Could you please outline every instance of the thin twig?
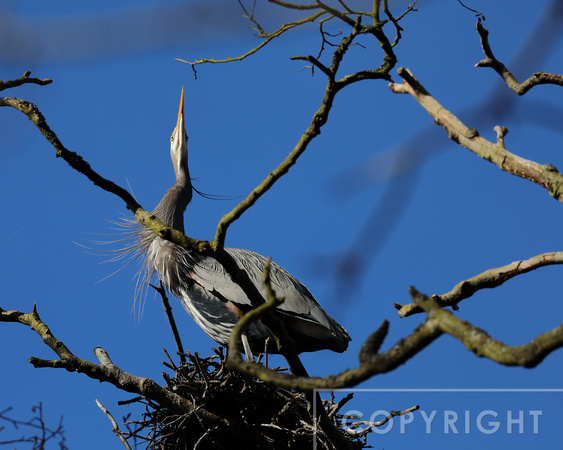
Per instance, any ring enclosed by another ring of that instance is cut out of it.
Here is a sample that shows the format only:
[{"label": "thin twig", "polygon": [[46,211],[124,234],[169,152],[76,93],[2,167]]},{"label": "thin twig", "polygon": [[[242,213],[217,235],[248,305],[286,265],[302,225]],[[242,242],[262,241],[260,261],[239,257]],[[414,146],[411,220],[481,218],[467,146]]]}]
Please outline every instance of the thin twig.
[{"label": "thin twig", "polygon": [[124,446],[127,450],[131,450],[131,447],[127,441],[123,434],[120,430],[118,425],[116,421],[109,411],[96,399],[96,404],[108,418],[112,424],[112,430],[120,440],[123,444]]},{"label": "thin twig", "polygon": [[240,56],[234,57],[229,57],[222,59],[213,59],[203,58],[192,61],[187,61],[176,57],[176,61],[178,61],[190,65],[194,71],[195,75],[197,79],[197,74],[194,66],[207,63],[212,64],[217,64],[228,63],[237,61],[241,61],[256,53],[274,39],[282,35],[288,31],[298,26],[308,23],[313,22],[327,12],[323,11],[320,11],[305,18],[292,22],[284,24],[282,26],[272,33],[261,34],[259,35],[265,39],[260,44]]},{"label": "thin twig", "polygon": [[476,14],[474,15],[480,19],[478,20],[485,20],[485,17],[483,13],[467,6],[460,0],[457,1],[466,9]]},{"label": "thin twig", "polygon": [[161,281],[158,287],[151,284],[149,285],[153,288],[160,294],[165,313],[172,331],[180,361],[182,365],[186,364],[185,353],[180,336],[178,330],[166,292],[166,291]]},{"label": "thin twig", "polygon": [[330,78],[334,78],[334,74],[324,65],[316,58],[310,55],[308,56],[294,56],[289,59],[294,60],[304,60],[309,62],[313,65],[311,67],[315,66],[317,67]]},{"label": "thin twig", "polygon": [[20,86],[24,84],[35,84],[43,86],[47,85],[52,83],[52,80],[47,78],[41,80],[37,78],[31,78],[28,76],[32,73],[30,71],[26,71],[19,79],[6,81],[6,82],[0,80],[0,91],[7,89],[16,87]]},{"label": "thin twig", "polygon": [[[480,274],[460,282],[450,291],[444,294],[431,296],[441,307],[451,307],[455,309],[460,302],[470,297],[481,289],[491,289],[500,286],[510,279],[537,269],[546,266],[563,264],[563,252],[552,252],[538,255],[526,260],[516,261],[501,267],[488,269]],[[398,311],[399,317],[407,317],[424,311],[415,303],[404,305],[396,303],[395,307]]]},{"label": "thin twig", "polygon": [[[390,414],[383,419],[379,421],[374,422],[368,421],[356,421],[346,424],[348,428],[345,432],[352,436],[357,437],[361,437],[371,432],[371,429],[375,427],[381,427],[395,417],[405,415],[414,412],[420,408],[419,404],[414,406],[403,410],[395,411],[391,411]],[[366,427],[359,430],[354,429],[362,425]],[[344,415],[344,420],[346,417]]]}]

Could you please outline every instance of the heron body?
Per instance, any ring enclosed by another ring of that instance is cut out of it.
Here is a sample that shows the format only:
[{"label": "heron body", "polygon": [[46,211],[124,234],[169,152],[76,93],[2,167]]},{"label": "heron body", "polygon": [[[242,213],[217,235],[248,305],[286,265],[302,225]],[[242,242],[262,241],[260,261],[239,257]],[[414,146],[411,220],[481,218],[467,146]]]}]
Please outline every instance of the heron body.
[{"label": "heron body", "polygon": [[[227,345],[233,328],[242,315],[254,307],[240,286],[233,282],[220,263],[211,257],[201,255],[161,238],[147,227],[137,229],[134,245],[140,254],[145,255],[144,267],[150,277],[156,272],[169,291],[180,299],[185,309],[200,327],[215,341]],[[339,352],[346,351],[350,337],[344,329],[324,311],[306,287],[280,266],[272,262],[270,272],[270,283],[277,296],[285,298],[274,312],[283,322],[299,353],[327,349]],[[187,161],[187,136],[184,123],[184,92],[182,88],[177,124],[171,137],[171,157],[176,175],[176,182],[167,191],[153,213],[168,226],[184,232],[183,214],[192,197],[192,188]],[[226,250],[240,268],[244,270],[265,299],[265,289],[261,280],[267,258],[252,251],[227,247]],[[276,353],[277,349],[268,329],[261,321],[252,323],[245,333],[248,345],[244,347],[248,357],[250,352],[259,353],[265,351],[265,343],[269,342],[267,352]]]}]

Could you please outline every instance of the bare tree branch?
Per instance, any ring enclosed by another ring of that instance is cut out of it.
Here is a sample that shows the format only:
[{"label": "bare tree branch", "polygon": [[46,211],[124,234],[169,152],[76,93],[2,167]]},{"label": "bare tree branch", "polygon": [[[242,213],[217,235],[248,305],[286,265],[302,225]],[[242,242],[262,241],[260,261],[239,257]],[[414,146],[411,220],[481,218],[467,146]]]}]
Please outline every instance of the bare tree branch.
[{"label": "bare tree branch", "polygon": [[[286,32],[298,26],[312,22],[327,13],[324,11],[319,11],[305,18],[297,20],[296,21],[284,24],[273,33],[264,33],[262,27],[258,25],[260,31],[259,36],[265,39],[260,44],[242,55],[235,57],[228,57],[224,59],[211,59],[203,58],[191,62],[176,57],[176,61],[178,61],[190,65],[194,71],[194,74],[197,79],[197,74],[195,70],[196,65],[208,63],[215,64],[226,63],[238,61],[241,61],[256,53],[274,39],[282,35]],[[253,22],[254,25],[258,23],[251,17],[248,18]]]},{"label": "bare tree branch", "polygon": [[[492,338],[484,331],[442,309],[438,299],[434,297],[428,297],[411,288],[410,293],[415,304],[427,313],[427,319],[409,335],[398,342],[387,352],[379,353],[379,349],[388,330],[388,323],[384,322],[379,329],[370,336],[363,345],[360,354],[360,365],[356,368],[347,370],[339,374],[322,378],[297,377],[293,375],[276,372],[258,364],[241,361],[236,366],[238,371],[284,387],[305,391],[317,389],[335,389],[355,386],[361,382],[376,375],[392,371],[411,358],[444,333],[449,334],[457,339],[478,356],[486,357],[502,365],[513,366],[534,367],[553,351],[563,346],[563,325],[540,335],[523,346],[510,346]],[[514,264],[513,271],[518,272],[511,276],[533,270],[534,265],[538,267],[549,264],[553,259],[548,256],[544,258],[544,263],[528,261]],[[557,259],[562,256],[557,253]]]},{"label": "bare tree branch", "polygon": [[476,29],[479,34],[483,51],[487,59],[482,60],[475,65],[475,67],[489,67],[496,71],[505,81],[508,87],[518,95],[523,95],[532,88],[537,85],[548,84],[563,86],[563,75],[540,72],[536,72],[529,78],[520,84],[503,63],[497,60],[493,53],[488,40],[489,31],[484,28],[479,17],[476,25]]},{"label": "bare tree branch", "polygon": [[156,291],[160,294],[164,309],[171,328],[176,345],[181,364],[186,364],[185,353],[183,346],[176,324],[168,298],[166,294],[166,290],[161,281],[158,287],[151,285]]},{"label": "bare tree branch", "polygon": [[[100,364],[93,363],[75,356],[64,343],[55,337],[49,328],[40,318],[35,307],[31,313],[25,313],[17,311],[6,311],[0,308],[0,322],[7,322],[20,323],[28,326],[40,336],[45,344],[55,352],[60,359],[56,360],[47,360],[31,357],[28,361],[36,368],[48,367],[53,368],[63,368],[70,372],[83,373],[89,377],[103,382],[107,382],[124,391],[138,394],[149,398],[174,411],[185,413],[194,411],[194,405],[187,399],[160,386],[151,379],[139,377],[128,373],[122,370],[113,363],[105,351],[98,347],[95,354],[100,355]],[[207,416],[206,418],[230,427],[237,424],[224,423],[222,419],[198,407],[198,414]]]},{"label": "bare tree branch", "polygon": [[46,78],[42,80],[35,78],[31,78],[28,76],[32,73],[30,71],[26,71],[19,79],[15,80],[11,80],[4,82],[0,79],[0,91],[11,88],[20,86],[24,84],[35,84],[43,86],[47,85],[52,83],[52,80]]},{"label": "bare tree branch", "polygon": [[[344,424],[349,428],[345,431],[349,434],[353,436],[361,437],[365,435],[370,432],[372,428],[376,427],[380,427],[389,422],[392,418],[408,414],[420,409],[420,405],[415,405],[415,406],[401,410],[395,411],[396,410],[391,411],[389,415],[379,421],[374,422],[368,421],[354,420],[354,418],[345,416],[343,418],[345,421],[348,417],[351,421]],[[355,430],[360,426],[364,426],[366,427],[359,430]]]},{"label": "bare tree branch", "polygon": [[[423,349],[443,333],[439,328],[436,320],[427,320],[406,337],[400,340],[388,351],[383,353],[373,353],[363,352],[362,361],[357,368],[346,370],[339,374],[322,378],[306,377],[300,377],[285,373],[276,372],[256,363],[241,360],[236,367],[239,372],[255,377],[278,386],[303,391],[309,391],[317,389],[329,390],[354,386],[378,374],[387,373],[397,368]],[[382,326],[385,330],[388,326],[388,323],[384,322]],[[378,329],[375,333],[381,334]],[[379,335],[378,340],[383,339]]]},{"label": "bare tree branch", "polygon": [[[62,450],[69,450],[66,444],[65,431],[63,425],[63,418],[61,415],[57,428],[52,428],[47,425],[44,419],[43,405],[40,401],[39,404],[31,407],[34,417],[28,421],[14,419],[6,415],[12,408],[10,407],[0,412],[0,421],[8,423],[12,425],[17,431],[21,428],[27,430],[27,429],[34,430],[30,432],[23,431],[24,434],[19,437],[0,441],[0,446],[4,446],[18,444],[31,444],[33,449],[43,450],[44,448],[48,447],[48,443],[58,439],[58,447]],[[0,424],[0,432],[6,428]]]},{"label": "bare tree branch", "polygon": [[128,209],[134,213],[137,220],[142,224],[150,228],[158,235],[177,244],[201,253],[208,251],[210,247],[207,242],[189,238],[182,233],[167,226],[152,214],[143,209],[128,191],[98,174],[83,157],[76,153],[67,149],[51,129],[37,106],[30,102],[12,97],[0,97],[0,107],[6,106],[11,107],[25,114],[35,125],[56,151],[56,157],[62,158],[75,170],[84,175],[97,186],[108,192],[115,194],[124,201]]},{"label": "bare tree branch", "polygon": [[109,411],[96,399],[96,404],[108,418],[112,425],[112,430],[116,435],[122,443],[127,450],[131,450],[131,447],[124,436],[124,433],[120,431],[119,427],[116,421]]},{"label": "bare tree branch", "polygon": [[[226,418],[221,415],[212,413],[203,405],[196,403],[196,399],[189,400],[192,396],[186,394],[186,388],[190,389],[190,384],[176,385],[169,387],[161,387],[151,379],[139,377],[125,372],[114,364],[105,350],[99,347],[94,350],[101,364],[95,364],[77,357],[60,341],[53,335],[46,324],[41,321],[35,309],[32,313],[27,314],[17,311],[7,311],[0,309],[0,322],[15,322],[27,325],[40,335],[45,343],[59,356],[60,360],[46,360],[33,357],[28,361],[36,367],[63,368],[70,372],[84,373],[91,378],[110,383],[121,390],[141,395],[148,402],[168,410],[166,414],[181,418],[196,414],[199,421],[205,421],[207,430],[211,429],[220,432],[227,432],[242,442],[247,442],[253,436],[249,429],[251,425],[246,421],[231,417]],[[321,406],[317,412],[323,434],[331,441],[331,448],[345,449],[351,448],[349,442],[339,431],[331,420],[319,401],[317,405]],[[211,380],[207,382],[206,375],[208,367],[200,367],[197,354],[193,357],[188,354],[198,368],[199,372],[199,378],[206,387],[210,388]],[[222,380],[213,379],[214,385],[221,384],[220,391],[231,375],[227,373]],[[119,432],[124,439],[130,436],[140,437],[133,433],[125,433]],[[261,383],[251,382],[258,387]],[[215,372],[214,377],[219,376],[219,372]]]},{"label": "bare tree branch", "polygon": [[543,187],[558,201],[563,202],[563,175],[551,164],[542,165],[520,157],[507,151],[502,140],[495,143],[490,142],[480,136],[476,129],[469,128],[431,96],[409,71],[403,68],[398,68],[398,74],[404,79],[402,84],[390,83],[389,88],[396,93],[407,93],[413,96],[420,104],[434,119],[436,123],[444,127],[448,133],[449,138],[486,160],[496,165],[502,170],[516,176],[530,180]]},{"label": "bare tree branch", "polygon": [[[491,289],[500,286],[510,279],[545,266],[563,264],[563,252],[552,252],[538,255],[526,260],[516,261],[501,267],[489,269],[471,278],[464,280],[459,283],[449,292],[441,295],[433,295],[432,298],[440,307],[451,307],[457,310],[457,304],[468,298],[481,289]],[[404,305],[396,303],[395,307],[398,311],[399,317],[407,317],[411,315],[423,312],[423,310],[415,303]]]},{"label": "bare tree branch", "polygon": [[508,366],[519,366],[528,368],[535,367],[544,360],[547,355],[563,346],[563,324],[536,337],[526,344],[519,346],[509,346],[491,337],[483,330],[455,316],[449,311],[442,309],[434,299],[427,297],[411,288],[410,292],[413,299],[427,314],[429,320],[436,320],[439,328],[457,339],[476,355],[480,357],[485,357],[500,364]]},{"label": "bare tree branch", "polygon": [[[334,52],[330,68],[323,67],[323,71],[328,77],[325,93],[319,109],[315,113],[308,127],[294,148],[280,165],[267,175],[265,180],[258,186],[230,212],[224,215],[218,225],[214,242],[212,244],[214,248],[221,248],[224,244],[228,227],[235,221],[272,187],[279,178],[286,174],[304,152],[312,140],[321,133],[321,129],[327,122],[336,94],[347,85],[366,79],[381,79],[390,80],[389,72],[393,68],[396,61],[391,45],[379,27],[373,26],[362,26],[360,22],[361,16],[358,17],[349,35],[344,37]],[[337,81],[335,77],[345,54],[354,40],[360,34],[372,34],[379,42],[384,51],[383,61],[377,70],[366,70],[348,75]]]}]

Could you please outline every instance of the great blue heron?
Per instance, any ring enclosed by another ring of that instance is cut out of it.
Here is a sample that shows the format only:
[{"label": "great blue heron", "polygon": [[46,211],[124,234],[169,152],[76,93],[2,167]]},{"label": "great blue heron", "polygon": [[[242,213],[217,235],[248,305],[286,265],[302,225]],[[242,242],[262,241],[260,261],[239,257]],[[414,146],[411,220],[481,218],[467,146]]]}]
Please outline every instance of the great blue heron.
[{"label": "great blue heron", "polygon": [[[200,255],[159,237],[150,229],[143,226],[136,229],[133,235],[135,241],[132,246],[139,255],[145,256],[144,268],[146,281],[156,273],[167,289],[180,299],[186,310],[202,329],[216,342],[224,345],[228,343],[232,329],[243,314],[252,308],[252,304],[240,287],[232,281],[223,268],[214,258]],[[294,342],[298,353],[328,349],[338,352],[345,351],[351,339],[345,330],[323,310],[307,288],[280,266],[272,263],[270,275],[272,287],[278,296],[284,296],[284,301],[274,312],[283,322]],[[170,138],[171,142],[170,153],[177,180],[167,191],[153,212],[165,224],[184,233],[184,212],[192,197],[192,186],[188,167],[187,136],[185,129],[184,108],[184,89],[182,89],[177,123]],[[266,258],[249,250],[225,248],[240,268],[246,271],[251,280],[265,297],[265,290],[261,280]],[[271,353],[277,353],[271,334],[266,326],[259,321],[251,324],[243,340],[247,358],[252,358],[252,352],[257,353],[264,351],[266,342],[271,342],[266,350]]]}]

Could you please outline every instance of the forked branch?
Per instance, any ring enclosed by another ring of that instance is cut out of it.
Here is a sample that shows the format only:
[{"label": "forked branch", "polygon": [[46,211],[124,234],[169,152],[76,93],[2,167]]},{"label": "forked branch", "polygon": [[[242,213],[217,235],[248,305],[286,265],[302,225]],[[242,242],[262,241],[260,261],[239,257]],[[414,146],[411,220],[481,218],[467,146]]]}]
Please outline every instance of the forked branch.
[{"label": "forked branch", "polygon": [[440,329],[460,341],[469,350],[479,357],[485,357],[500,364],[507,366],[519,366],[529,368],[535,367],[544,360],[547,355],[563,346],[563,324],[538,336],[525,345],[515,346],[510,346],[493,338],[483,330],[457,317],[449,311],[442,309],[434,298],[428,298],[411,287],[410,292],[413,299],[427,314],[428,320],[436,320]]},{"label": "forked branch", "polygon": [[[489,336],[486,332],[442,309],[444,305],[454,306],[461,300],[470,296],[478,289],[495,287],[516,276],[544,266],[563,263],[563,252],[553,252],[535,257],[525,261],[519,261],[497,269],[492,269],[475,278],[461,282],[451,292],[440,297],[436,296],[428,297],[411,288],[410,292],[413,304],[403,308],[406,315],[421,311],[427,314],[425,322],[414,330],[410,335],[396,343],[392,348],[385,352],[379,352],[390,326],[386,320],[363,344],[359,353],[359,366],[336,375],[322,378],[297,377],[292,375],[276,372],[254,363],[245,362],[241,360],[235,365],[238,371],[280,386],[304,391],[316,389],[334,389],[351,387],[376,375],[392,371],[421,351],[428,345],[443,334],[447,333],[457,339],[478,356],[488,358],[500,364],[510,366],[535,367],[549,354],[563,346],[563,324],[536,337],[526,344],[517,346],[507,345]],[[246,327],[250,322],[258,318],[250,316],[245,323]],[[232,339],[240,338],[238,328]]]},{"label": "forked branch", "polygon": [[[229,62],[241,61],[254,54],[271,42],[274,39],[281,36],[288,31],[294,28],[304,24],[313,22],[327,13],[323,11],[318,11],[310,16],[288,23],[284,24],[277,30],[271,33],[267,33],[263,32],[262,27],[257,24],[259,31],[260,29],[259,37],[264,39],[259,45],[253,48],[242,55],[235,57],[229,57],[222,59],[214,59],[202,58],[191,62],[176,57],[176,61],[178,61],[191,66],[194,71],[194,75],[197,79],[197,73],[194,66],[207,63],[214,64],[231,63]],[[253,23],[255,23],[254,19],[250,18]]]},{"label": "forked branch", "polygon": [[[450,291],[441,295],[433,295],[432,298],[440,307],[451,307],[457,310],[457,305],[462,301],[470,297],[481,289],[491,289],[500,286],[510,279],[545,266],[563,264],[563,252],[552,252],[538,255],[526,260],[516,261],[501,267],[489,269],[478,275],[460,282]],[[423,312],[423,310],[415,303],[404,305],[396,303],[395,307],[398,311],[399,317],[404,317]]]},{"label": "forked branch", "polygon": [[487,59],[482,60],[474,65],[477,67],[489,67],[496,71],[504,80],[510,89],[519,95],[523,95],[533,87],[537,85],[548,84],[563,86],[563,75],[540,72],[536,73],[520,84],[504,64],[496,59],[490,46],[488,37],[490,32],[482,26],[481,19],[479,19],[476,25],[476,29],[479,34],[483,51]]},{"label": "forked branch", "polygon": [[177,411],[188,412],[193,410],[191,403],[186,399],[163,388],[150,379],[138,377],[123,371],[113,364],[106,352],[99,348],[95,351],[100,360],[99,365],[75,356],[64,343],[55,337],[49,328],[41,319],[35,306],[30,314],[17,311],[6,311],[0,308],[0,322],[20,323],[29,327],[39,335],[47,346],[58,356],[58,360],[48,360],[32,357],[28,360],[35,368],[63,368],[70,372],[84,373],[91,378],[112,384],[121,390],[149,397],[159,403]]},{"label": "forked branch", "polygon": [[[228,227],[235,221],[275,184],[282,176],[286,174],[308,147],[312,140],[320,134],[322,128],[327,122],[335,97],[340,90],[353,83],[368,79],[379,79],[390,80],[389,74],[396,62],[396,58],[390,43],[379,26],[361,25],[361,16],[357,16],[350,33],[344,37],[334,51],[330,67],[324,65],[311,56],[295,57],[295,59],[305,59],[320,68],[327,76],[327,83],[320,107],[314,114],[310,123],[296,145],[281,164],[269,173],[265,180],[259,185],[242,201],[231,211],[223,216],[218,225],[213,245],[214,249],[223,248]],[[359,34],[369,34],[375,37],[384,51],[381,65],[376,69],[369,69],[347,75],[337,80],[337,74],[341,63],[346,53]]]}]

